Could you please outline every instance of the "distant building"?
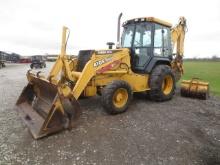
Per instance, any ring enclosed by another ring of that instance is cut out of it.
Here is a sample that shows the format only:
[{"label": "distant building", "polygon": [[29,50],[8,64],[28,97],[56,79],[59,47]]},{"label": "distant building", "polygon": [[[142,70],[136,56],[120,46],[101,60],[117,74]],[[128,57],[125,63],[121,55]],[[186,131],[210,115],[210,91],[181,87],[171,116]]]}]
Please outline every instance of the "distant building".
[{"label": "distant building", "polygon": [[7,53],[2,51],[0,51],[0,60],[1,62],[5,62],[6,60]]},{"label": "distant building", "polygon": [[58,55],[47,55],[47,61],[52,61],[50,62],[55,61],[56,61],[56,60],[58,57]]},{"label": "distant building", "polygon": [[[54,62],[52,61],[56,61],[59,55],[47,55],[47,61]],[[68,59],[76,58],[78,56],[74,55],[67,55]]]},{"label": "distant building", "polygon": [[7,54],[6,59],[6,61],[10,62],[17,63],[20,61],[20,57],[22,57],[20,55],[15,53],[10,53],[12,54]]},{"label": "distant building", "polygon": [[20,63],[31,63],[31,56],[20,56],[19,64]]},{"label": "distant building", "polygon": [[4,56],[4,59],[8,62],[19,62],[20,58],[20,55],[15,53],[9,53],[2,51],[0,51],[0,55],[2,59]]}]

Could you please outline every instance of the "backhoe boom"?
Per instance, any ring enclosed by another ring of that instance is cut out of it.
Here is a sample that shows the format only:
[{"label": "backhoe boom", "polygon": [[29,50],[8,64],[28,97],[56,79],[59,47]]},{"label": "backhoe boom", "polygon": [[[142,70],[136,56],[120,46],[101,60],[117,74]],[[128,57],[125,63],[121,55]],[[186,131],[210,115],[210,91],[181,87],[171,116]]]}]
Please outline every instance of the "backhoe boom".
[{"label": "backhoe boom", "polygon": [[184,46],[184,42],[186,29],[186,19],[184,17],[180,17],[177,25],[171,29],[171,37],[173,45],[173,49],[177,50],[176,51],[176,53],[174,53],[175,57],[172,63],[172,67],[174,71],[176,76],[176,80],[178,81],[180,79],[184,72],[183,65]]}]

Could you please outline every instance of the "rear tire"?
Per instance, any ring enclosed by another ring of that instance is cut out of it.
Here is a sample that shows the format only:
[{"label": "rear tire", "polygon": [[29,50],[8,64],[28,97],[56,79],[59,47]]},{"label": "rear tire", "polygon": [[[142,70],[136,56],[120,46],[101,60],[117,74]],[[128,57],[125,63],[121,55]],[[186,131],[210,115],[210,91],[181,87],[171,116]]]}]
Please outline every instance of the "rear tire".
[{"label": "rear tire", "polygon": [[103,106],[109,114],[117,114],[122,113],[126,111],[132,98],[132,91],[130,86],[127,82],[120,80],[116,80],[106,86],[102,91],[102,104]]},{"label": "rear tire", "polygon": [[79,52],[78,59],[76,69],[76,71],[81,72],[82,72],[82,71],[84,68],[86,64],[90,59],[94,51],[92,50],[82,50]]},{"label": "rear tire", "polygon": [[175,78],[173,73],[171,69],[168,65],[157,65],[153,70],[150,76],[149,84],[151,89],[149,92],[150,96],[151,99],[157,101],[163,101],[170,100],[173,96],[175,93]]}]

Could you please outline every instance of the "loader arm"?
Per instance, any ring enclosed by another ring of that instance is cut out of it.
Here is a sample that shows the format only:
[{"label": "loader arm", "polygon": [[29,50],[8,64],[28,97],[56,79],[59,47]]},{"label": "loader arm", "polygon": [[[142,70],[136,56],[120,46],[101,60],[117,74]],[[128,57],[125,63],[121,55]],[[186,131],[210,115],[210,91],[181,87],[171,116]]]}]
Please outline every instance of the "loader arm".
[{"label": "loader arm", "polygon": [[178,81],[180,79],[184,72],[183,65],[184,46],[184,42],[186,29],[186,19],[184,17],[180,17],[179,22],[176,26],[171,29],[171,37],[173,45],[173,49],[177,50],[176,51],[174,54],[175,56],[174,60],[172,62],[172,67],[176,75],[176,80]]},{"label": "loader arm", "polygon": [[[72,96],[77,100],[90,81],[93,77],[99,74],[103,74],[111,72],[111,74],[123,74],[128,73],[128,70],[116,71],[111,71],[105,70],[107,71],[101,72],[111,65],[113,65],[118,62],[125,58],[128,58],[128,61],[130,61],[130,57],[128,51],[129,51],[128,49],[124,49],[120,55],[116,54],[109,55],[105,55],[101,58],[97,59],[94,57],[97,55],[93,55],[94,58],[91,58],[87,63],[84,68],[82,72],[71,71],[71,75],[76,77],[75,78],[75,79],[78,78],[76,83],[71,93]],[[109,61],[105,63],[96,67],[96,66],[93,65],[100,61],[106,60],[107,58],[108,60]]]},{"label": "loader arm", "polygon": [[[68,61],[66,53],[66,47],[68,38],[67,36],[67,32],[69,32],[69,30],[68,28],[64,26],[63,29],[62,33],[62,37],[61,52],[52,68],[47,79],[51,82],[55,83],[56,84],[58,83],[57,79],[56,79],[58,75],[62,70],[63,73],[65,78],[66,77],[68,79],[73,81],[74,79],[72,78]],[[69,36],[69,33],[68,34]]]},{"label": "loader arm", "polygon": [[88,83],[95,74],[95,71],[93,66],[93,62],[91,59],[85,66],[85,67],[82,72],[77,74],[77,72],[73,72],[74,75],[78,76],[78,79],[75,86],[74,87],[73,91],[72,92],[73,97],[77,100],[87,85]]}]

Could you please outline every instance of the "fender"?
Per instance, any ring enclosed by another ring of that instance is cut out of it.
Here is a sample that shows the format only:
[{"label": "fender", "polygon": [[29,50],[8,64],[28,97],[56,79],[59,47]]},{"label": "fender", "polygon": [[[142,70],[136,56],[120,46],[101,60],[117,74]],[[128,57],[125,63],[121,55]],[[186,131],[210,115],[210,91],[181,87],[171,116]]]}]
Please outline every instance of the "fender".
[{"label": "fender", "polygon": [[146,74],[147,73],[151,73],[154,67],[161,64],[165,64],[171,66],[171,60],[169,58],[165,57],[153,57],[149,62],[145,69]]}]

